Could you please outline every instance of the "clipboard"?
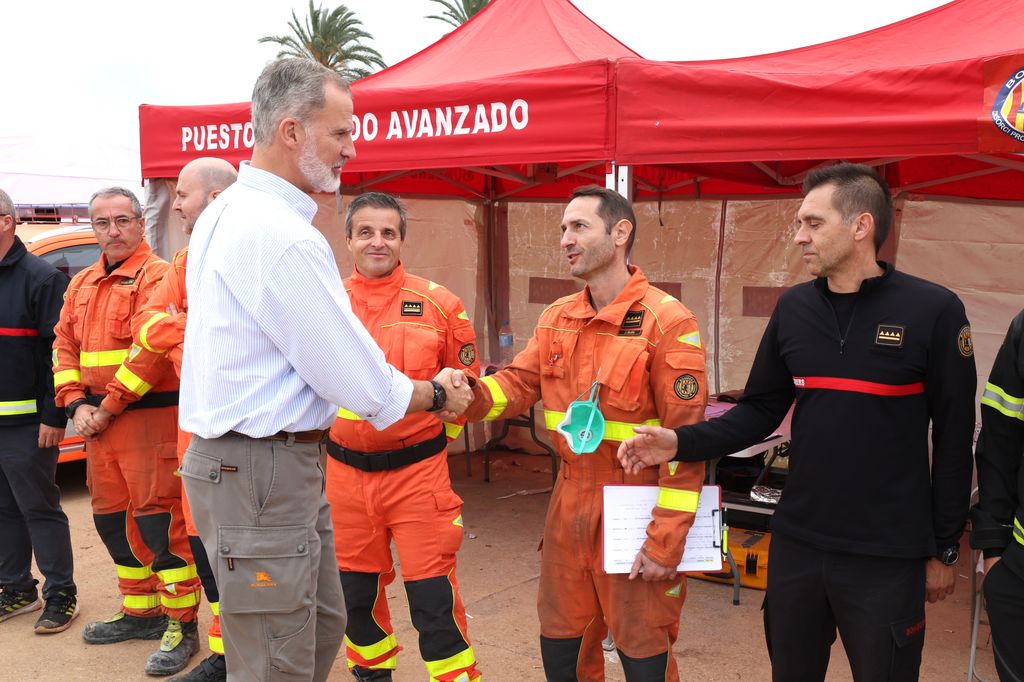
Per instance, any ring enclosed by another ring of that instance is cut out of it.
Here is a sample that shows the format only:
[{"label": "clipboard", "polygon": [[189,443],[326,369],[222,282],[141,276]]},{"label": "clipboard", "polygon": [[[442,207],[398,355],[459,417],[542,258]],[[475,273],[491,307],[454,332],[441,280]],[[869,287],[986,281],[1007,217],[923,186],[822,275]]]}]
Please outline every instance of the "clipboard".
[{"label": "clipboard", "polygon": [[[603,491],[603,566],[606,573],[613,574],[629,573],[636,556],[647,537],[646,530],[652,518],[651,513],[658,500],[659,487],[646,485],[605,485]],[[722,572],[723,546],[721,487],[716,485],[705,485],[700,492],[696,518],[687,535],[682,561],[676,569],[680,572]]]}]

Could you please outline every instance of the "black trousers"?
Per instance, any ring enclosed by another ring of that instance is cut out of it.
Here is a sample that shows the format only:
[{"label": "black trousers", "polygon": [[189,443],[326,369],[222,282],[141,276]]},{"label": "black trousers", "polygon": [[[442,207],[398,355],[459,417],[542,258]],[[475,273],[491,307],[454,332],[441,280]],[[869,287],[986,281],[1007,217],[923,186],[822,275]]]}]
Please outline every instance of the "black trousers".
[{"label": "black trousers", "polygon": [[0,586],[18,590],[31,590],[35,584],[31,574],[31,563],[33,550],[40,570],[45,579],[43,595],[48,598],[59,591],[76,592],[73,577],[73,559],[68,520],[60,505],[60,492],[55,482],[58,448],[38,449],[38,425],[0,426]]},{"label": "black trousers", "polygon": [[1001,682],[1024,682],[1024,579],[1001,560],[990,571],[984,580],[983,589],[992,637],[995,662]]},{"label": "black trousers", "polygon": [[838,628],[856,682],[917,681],[925,630],[925,560],[873,557],[820,550],[793,539],[775,535],[770,546],[767,592],[764,603],[765,633],[772,665],[772,682],[812,682],[825,679],[832,645]]}]

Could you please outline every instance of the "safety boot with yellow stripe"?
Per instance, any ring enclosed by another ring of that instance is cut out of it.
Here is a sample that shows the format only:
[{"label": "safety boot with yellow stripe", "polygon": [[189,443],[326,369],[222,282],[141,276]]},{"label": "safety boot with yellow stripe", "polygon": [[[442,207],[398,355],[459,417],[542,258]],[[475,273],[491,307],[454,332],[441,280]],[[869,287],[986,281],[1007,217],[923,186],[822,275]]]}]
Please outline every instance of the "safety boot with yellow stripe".
[{"label": "safety boot with yellow stripe", "polygon": [[160,647],[148,659],[144,669],[145,674],[157,676],[165,676],[174,674],[184,669],[193,655],[199,650],[197,621],[183,622],[169,617],[167,621],[167,627],[162,637]]},{"label": "safety boot with yellow stripe", "polygon": [[86,625],[83,631],[83,639],[89,644],[109,644],[133,639],[156,640],[162,637],[167,627],[167,618],[163,615],[148,617],[142,617],[129,615],[122,612],[118,613],[103,621],[97,621]]}]

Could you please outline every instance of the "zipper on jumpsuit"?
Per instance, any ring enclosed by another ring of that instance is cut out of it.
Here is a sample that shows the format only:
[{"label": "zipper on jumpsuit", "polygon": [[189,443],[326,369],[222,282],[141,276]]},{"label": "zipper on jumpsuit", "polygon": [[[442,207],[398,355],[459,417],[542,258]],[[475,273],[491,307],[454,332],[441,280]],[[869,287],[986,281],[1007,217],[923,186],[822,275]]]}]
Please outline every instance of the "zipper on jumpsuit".
[{"label": "zipper on jumpsuit", "polygon": [[838,315],[832,302],[827,295],[819,291],[819,295],[823,298],[831,311],[836,324],[837,333],[839,337],[839,349],[840,355],[844,355],[845,342],[854,321],[859,297],[855,298],[851,310],[850,317],[845,332],[841,327]]}]

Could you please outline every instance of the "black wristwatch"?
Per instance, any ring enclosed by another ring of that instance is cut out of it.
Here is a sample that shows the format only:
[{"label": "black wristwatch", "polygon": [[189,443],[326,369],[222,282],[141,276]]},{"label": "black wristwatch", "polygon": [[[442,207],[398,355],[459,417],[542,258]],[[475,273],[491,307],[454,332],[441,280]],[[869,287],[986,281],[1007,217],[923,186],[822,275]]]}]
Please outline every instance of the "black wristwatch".
[{"label": "black wristwatch", "polygon": [[83,405],[88,403],[87,399],[81,398],[74,401],[65,407],[65,412],[68,419],[74,419],[74,416],[78,408]]},{"label": "black wristwatch", "polygon": [[952,566],[958,561],[959,555],[959,546],[955,545],[940,548],[936,556],[937,559],[946,566]]},{"label": "black wristwatch", "polygon": [[447,397],[445,389],[439,382],[433,380],[429,380],[433,388],[433,399],[432,406],[426,411],[431,412],[435,412],[441,410],[447,402]]}]

